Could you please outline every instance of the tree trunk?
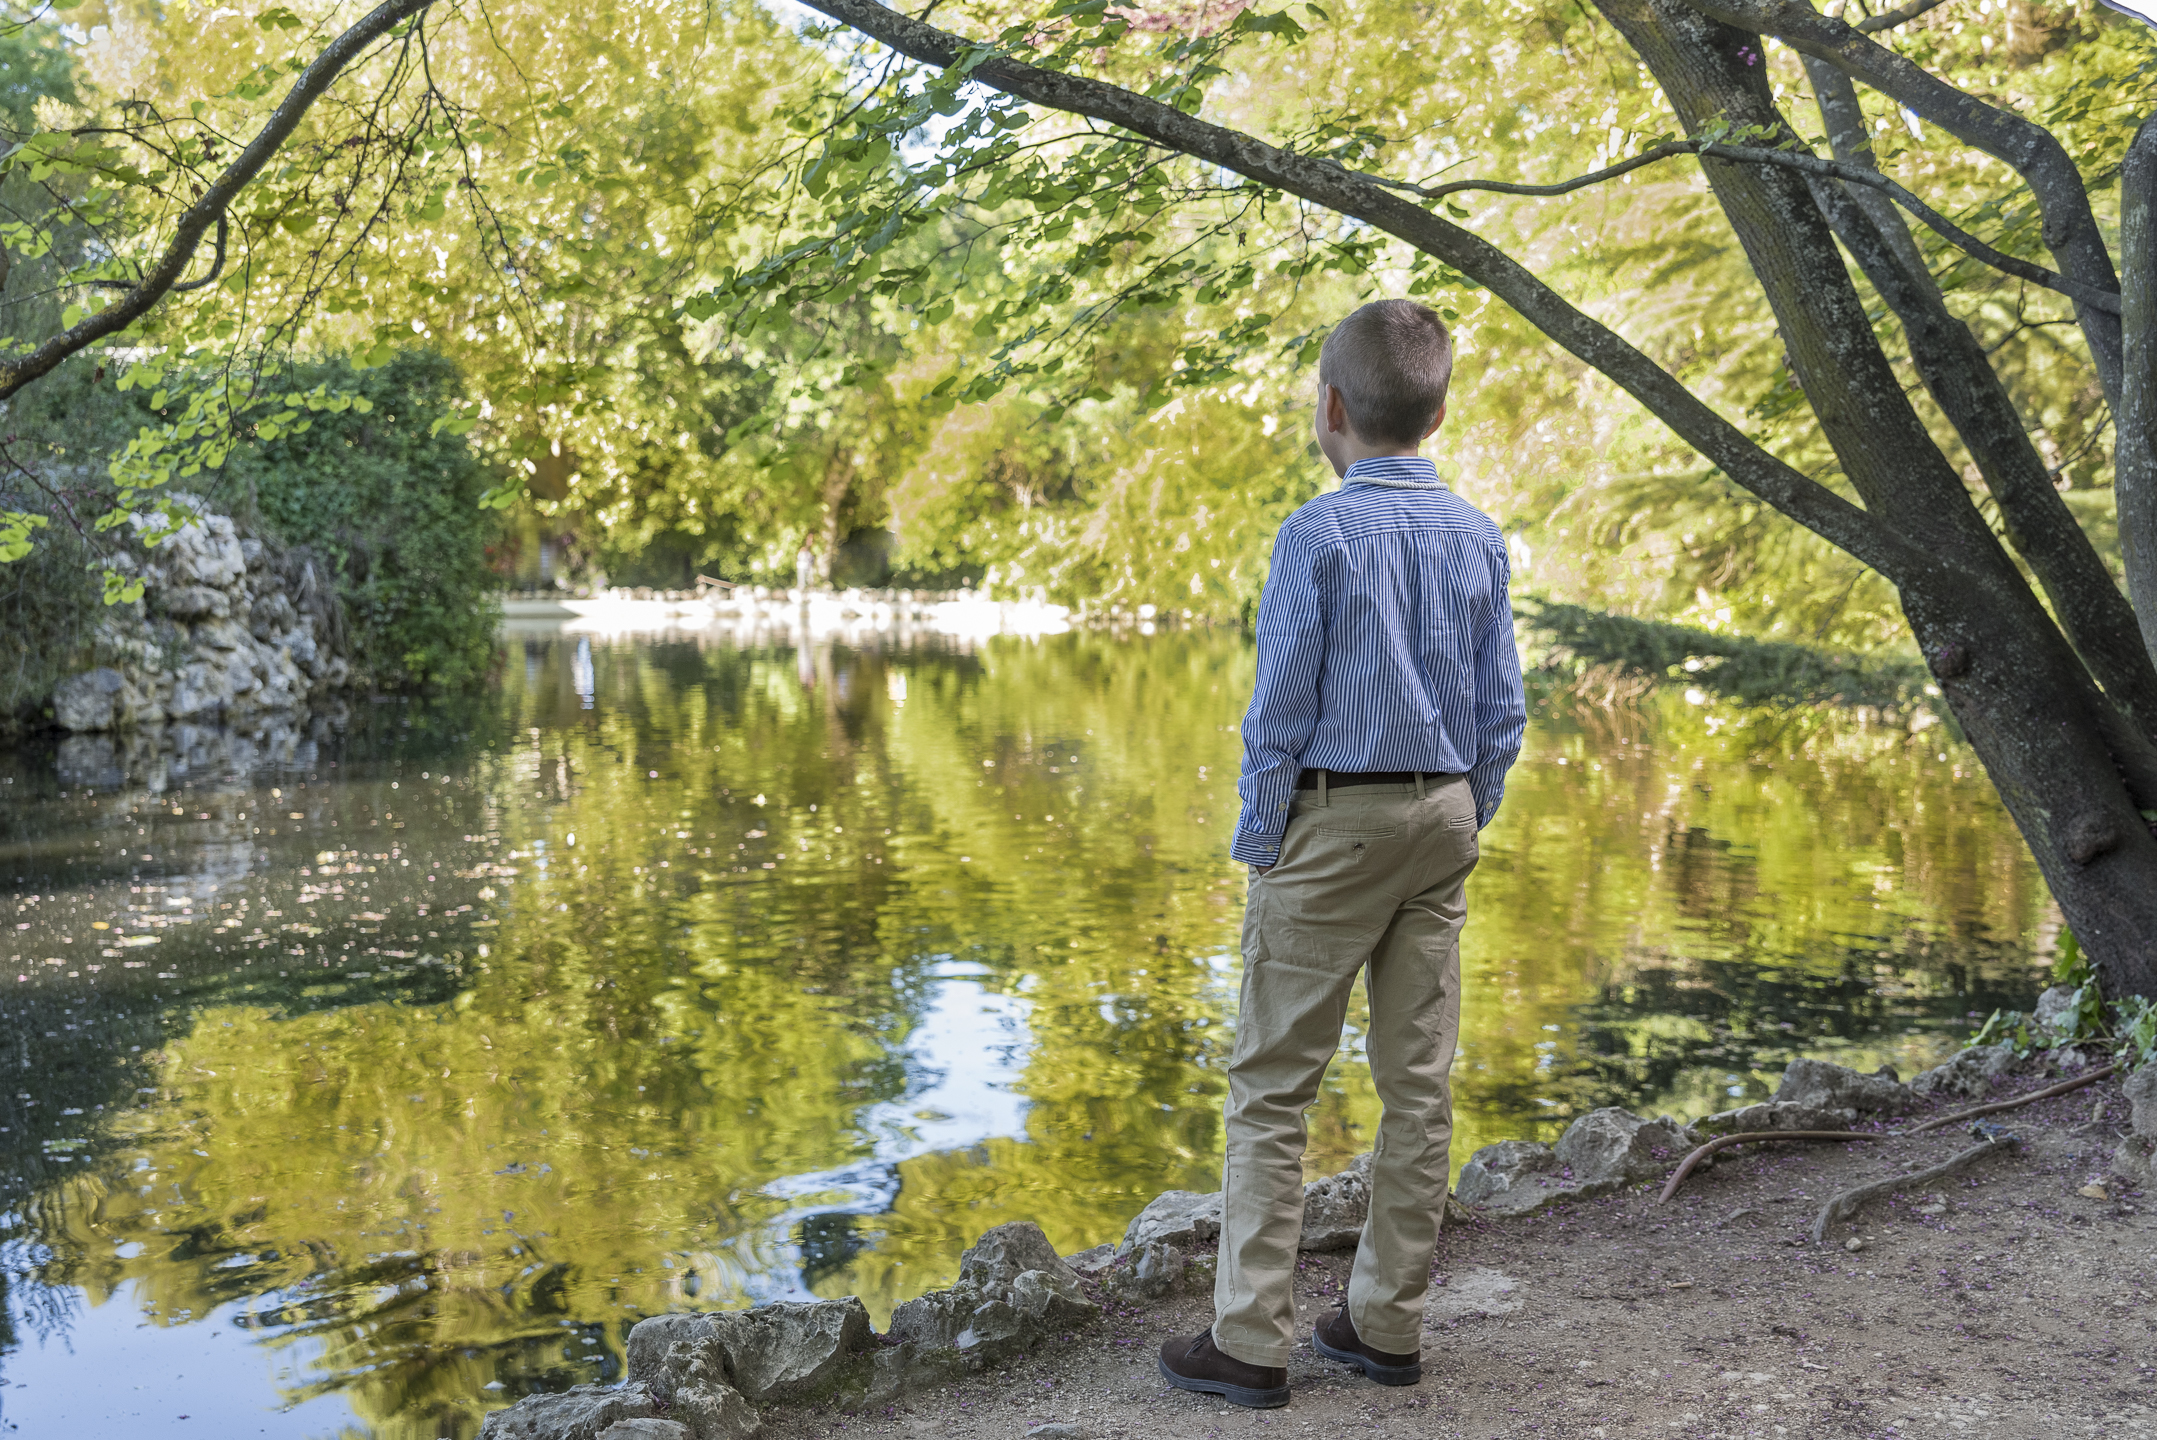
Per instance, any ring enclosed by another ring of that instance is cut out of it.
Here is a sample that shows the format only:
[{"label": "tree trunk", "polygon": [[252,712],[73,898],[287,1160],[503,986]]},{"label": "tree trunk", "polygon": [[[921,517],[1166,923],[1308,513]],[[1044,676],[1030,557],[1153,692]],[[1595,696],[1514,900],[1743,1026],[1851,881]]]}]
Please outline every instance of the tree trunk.
[{"label": "tree trunk", "polygon": [[2130,593],[2140,624],[2141,637],[2150,656],[2157,661],[2157,117],[2143,123],[2131,145],[2122,168],[2120,243],[2124,280],[2122,288],[2123,362],[2122,393],[2115,419],[2115,496]]}]

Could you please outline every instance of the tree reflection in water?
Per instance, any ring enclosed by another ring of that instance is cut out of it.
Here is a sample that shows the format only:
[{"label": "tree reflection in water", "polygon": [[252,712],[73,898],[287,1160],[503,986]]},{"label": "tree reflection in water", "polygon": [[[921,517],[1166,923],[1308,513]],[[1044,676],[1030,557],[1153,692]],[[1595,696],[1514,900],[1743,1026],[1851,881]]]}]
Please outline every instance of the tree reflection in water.
[{"label": "tree reflection in water", "polygon": [[[227,1379],[267,1407],[332,1393],[378,1436],[471,1435],[482,1412],[521,1393],[616,1375],[625,1329],[646,1312],[859,1293],[876,1313],[953,1277],[960,1249],[991,1224],[1032,1217],[1067,1250],[1108,1239],[1161,1188],[1214,1189],[1244,877],[1225,857],[1251,651],[1237,636],[1177,633],[1138,642],[1084,634],[964,648],[753,650],[691,639],[529,638],[493,694],[463,708],[374,706],[344,731],[257,737],[243,754],[180,736],[187,771],[144,744],[15,757],[0,837],[18,905],[6,1017],[16,1080],[0,1096],[10,1415],[33,1413],[73,1372],[37,1329],[116,1298],[166,1334],[231,1324]],[[1673,697],[1614,712],[1544,697],[1474,886],[1455,1163],[1493,1138],[1554,1133],[1572,1113],[1614,1101],[1693,1114],[1764,1094],[1793,1053],[1911,1066],[1931,1060],[1974,1012],[2028,998],[2054,922],[2033,866],[1963,750],[1846,714],[1717,712]],[[1324,1174],[1364,1147],[1376,1117],[1355,1015],[1314,1120],[1310,1170]]]}]

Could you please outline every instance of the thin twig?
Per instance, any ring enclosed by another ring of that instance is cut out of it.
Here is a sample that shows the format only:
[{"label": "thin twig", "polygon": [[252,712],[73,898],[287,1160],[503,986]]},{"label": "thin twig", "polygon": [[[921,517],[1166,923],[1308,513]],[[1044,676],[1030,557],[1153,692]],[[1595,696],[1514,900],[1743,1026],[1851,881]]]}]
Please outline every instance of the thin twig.
[{"label": "thin twig", "polygon": [[2008,1133],[1986,1140],[1940,1164],[1916,1173],[1892,1177],[1843,1191],[1830,1199],[1817,1218],[1810,1235],[1815,1244],[1823,1243],[1831,1226],[1848,1217],[1867,1201],[1882,1194],[1919,1187],[1956,1173],[1995,1153],[2018,1148],[2021,1143],[2019,1136]]}]

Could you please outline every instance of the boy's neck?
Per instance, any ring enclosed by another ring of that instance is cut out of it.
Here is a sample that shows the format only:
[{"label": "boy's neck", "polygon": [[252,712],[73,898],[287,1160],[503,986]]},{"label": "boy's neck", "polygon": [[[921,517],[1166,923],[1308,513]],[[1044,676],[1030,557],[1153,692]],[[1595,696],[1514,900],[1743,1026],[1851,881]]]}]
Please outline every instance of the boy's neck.
[{"label": "boy's neck", "polygon": [[1354,440],[1328,455],[1338,476],[1345,477],[1351,467],[1363,460],[1400,457],[1419,457],[1420,445],[1392,445],[1366,446]]}]

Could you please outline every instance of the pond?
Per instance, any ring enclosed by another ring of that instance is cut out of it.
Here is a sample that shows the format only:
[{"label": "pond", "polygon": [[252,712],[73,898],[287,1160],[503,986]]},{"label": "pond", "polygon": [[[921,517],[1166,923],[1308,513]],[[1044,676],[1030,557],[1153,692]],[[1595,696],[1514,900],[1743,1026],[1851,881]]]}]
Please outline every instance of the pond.
[{"label": "pond", "polygon": [[[952,1280],[963,1247],[990,1225],[1029,1217],[1067,1252],[1109,1239],[1162,1188],[1217,1189],[1223,1065],[1234,1020],[1244,873],[1226,857],[1252,649],[1217,631],[803,644],[685,634],[580,635],[542,626],[508,637],[498,684],[464,704],[367,704],[342,724],[248,738],[185,731],[162,751],[81,740],[0,760],[0,875],[14,907],[0,1023],[0,1434],[461,1437],[519,1394],[619,1376],[626,1329],[647,1313],[858,1293],[881,1322],[897,1301]],[[1454,1160],[1608,1102],[1691,1116],[1766,1095],[1792,1055],[1919,1068],[1955,1045],[1977,1015],[2033,996],[2058,923],[2033,866],[1966,748],[1852,714],[1728,712],[1695,690],[1612,710],[1544,694],[1472,887]],[[1312,1124],[1311,1174],[1329,1173],[1367,1146],[1377,1116],[1354,1014]]]}]

